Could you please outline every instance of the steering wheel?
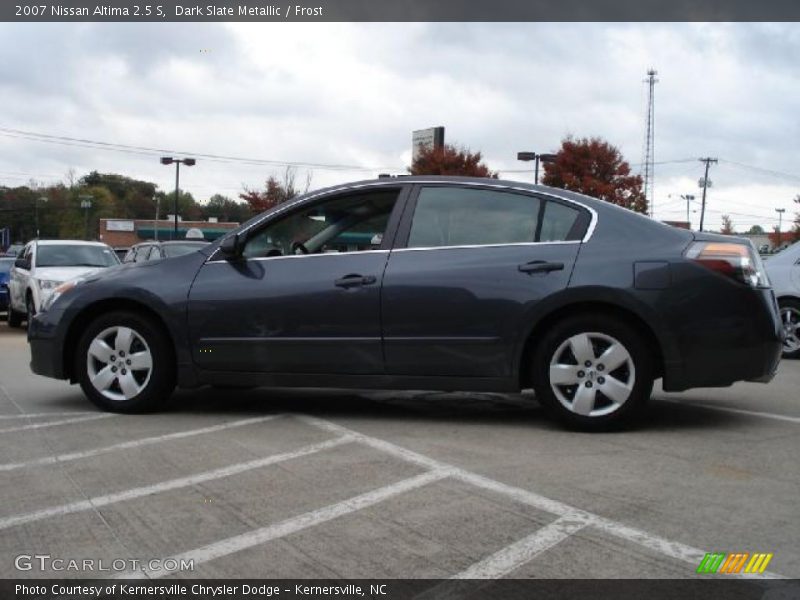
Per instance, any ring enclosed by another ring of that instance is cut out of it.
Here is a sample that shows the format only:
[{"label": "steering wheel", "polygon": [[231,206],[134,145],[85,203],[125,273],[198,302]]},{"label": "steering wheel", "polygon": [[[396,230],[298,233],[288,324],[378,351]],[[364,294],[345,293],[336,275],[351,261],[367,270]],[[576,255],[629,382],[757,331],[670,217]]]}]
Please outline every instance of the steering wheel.
[{"label": "steering wheel", "polygon": [[291,249],[293,254],[297,255],[302,254],[309,254],[309,251],[303,242],[296,241],[291,244]]}]

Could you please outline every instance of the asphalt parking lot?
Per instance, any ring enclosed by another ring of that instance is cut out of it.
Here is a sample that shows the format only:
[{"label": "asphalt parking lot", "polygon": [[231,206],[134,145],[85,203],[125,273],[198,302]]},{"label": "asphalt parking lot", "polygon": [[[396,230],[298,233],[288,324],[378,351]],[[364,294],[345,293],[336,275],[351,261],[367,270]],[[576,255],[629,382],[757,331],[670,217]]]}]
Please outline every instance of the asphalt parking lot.
[{"label": "asphalt parking lot", "polygon": [[[800,577],[799,465],[797,436],[800,426],[800,361],[783,362],[778,377],[769,385],[741,384],[728,389],[654,395],[647,422],[632,431],[603,434],[565,432],[545,417],[533,398],[523,395],[258,390],[235,392],[206,389],[178,393],[168,412],[140,417],[99,414],[76,387],[31,375],[24,331],[12,331],[2,322],[0,334],[0,578],[105,577],[114,574],[142,577],[386,578],[390,577],[691,578],[706,552],[773,552],[766,576]],[[125,567],[102,573],[80,570],[53,571],[53,564],[18,571],[20,555],[45,555],[66,560],[126,560]],[[193,570],[174,570],[148,561],[168,558],[193,562]]]}]

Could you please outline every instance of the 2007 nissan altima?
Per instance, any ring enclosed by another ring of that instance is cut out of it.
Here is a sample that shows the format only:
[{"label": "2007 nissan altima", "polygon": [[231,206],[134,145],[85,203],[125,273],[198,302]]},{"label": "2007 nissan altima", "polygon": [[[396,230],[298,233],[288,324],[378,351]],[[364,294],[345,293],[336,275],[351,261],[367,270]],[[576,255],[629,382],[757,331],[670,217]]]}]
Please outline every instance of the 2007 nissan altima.
[{"label": "2007 nissan altima", "polygon": [[627,421],[645,405],[656,377],[667,391],[772,379],[781,355],[782,329],[775,300],[758,255],[749,241],[673,228],[600,200],[562,190],[499,180],[433,177],[401,177],[354,183],[317,191],[271,209],[205,249],[168,261],[126,265],[58,287],[28,330],[34,373],[79,383],[90,400],[107,411],[132,412],[151,410],[167,399],[174,387],[249,385],[515,392],[532,386],[540,403],[574,428],[597,429]]}]

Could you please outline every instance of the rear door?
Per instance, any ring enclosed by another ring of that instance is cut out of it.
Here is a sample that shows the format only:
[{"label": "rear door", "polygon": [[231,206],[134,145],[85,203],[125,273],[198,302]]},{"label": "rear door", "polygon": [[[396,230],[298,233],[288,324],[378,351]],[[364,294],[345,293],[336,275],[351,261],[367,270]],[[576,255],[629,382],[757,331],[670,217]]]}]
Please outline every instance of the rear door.
[{"label": "rear door", "polygon": [[384,349],[388,375],[480,377],[506,377],[512,374],[516,345],[524,333],[525,318],[539,300],[567,287],[580,244],[592,217],[588,210],[563,201],[501,186],[431,185],[418,185],[405,212],[385,273],[382,294]]}]

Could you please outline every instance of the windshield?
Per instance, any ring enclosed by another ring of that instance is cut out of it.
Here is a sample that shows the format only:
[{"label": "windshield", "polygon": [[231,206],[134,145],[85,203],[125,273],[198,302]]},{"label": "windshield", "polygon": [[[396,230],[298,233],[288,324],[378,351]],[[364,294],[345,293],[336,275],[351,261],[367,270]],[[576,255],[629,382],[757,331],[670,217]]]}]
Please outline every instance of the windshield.
[{"label": "windshield", "polygon": [[172,258],[184,255],[198,250],[208,244],[201,242],[188,242],[186,243],[164,244],[163,249],[167,258]]},{"label": "windshield", "polygon": [[66,267],[75,266],[98,267],[108,267],[120,264],[112,248],[90,245],[66,244],[64,245],[39,245],[37,250],[36,267]]},{"label": "windshield", "polygon": [[0,273],[8,272],[14,264],[15,260],[14,258],[0,258]]}]

